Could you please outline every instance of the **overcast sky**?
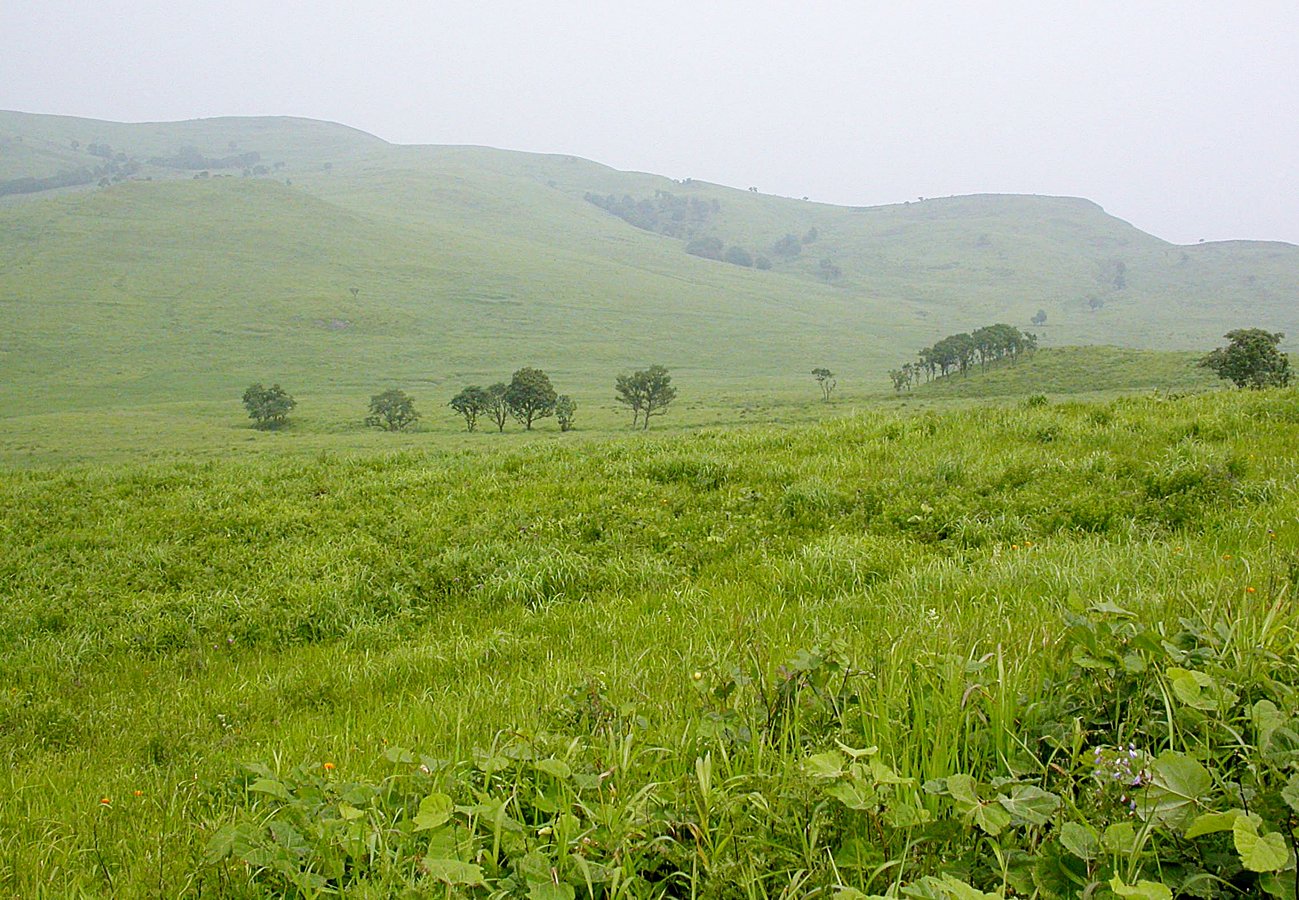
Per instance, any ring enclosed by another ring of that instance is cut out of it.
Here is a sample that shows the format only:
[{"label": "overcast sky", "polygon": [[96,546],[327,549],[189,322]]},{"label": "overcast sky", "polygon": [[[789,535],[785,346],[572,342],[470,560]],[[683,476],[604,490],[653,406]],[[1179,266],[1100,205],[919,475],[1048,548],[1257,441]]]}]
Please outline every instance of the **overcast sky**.
[{"label": "overcast sky", "polygon": [[1299,241],[1299,3],[1294,0],[1170,0],[986,2],[889,0],[769,2],[564,2],[473,0],[334,2],[0,0],[0,108],[131,121],[279,113],[340,121],[398,143],[464,143],[578,155],[614,166],[858,206],[982,191],[1082,195],[1147,231],[1176,242],[1238,238]]}]

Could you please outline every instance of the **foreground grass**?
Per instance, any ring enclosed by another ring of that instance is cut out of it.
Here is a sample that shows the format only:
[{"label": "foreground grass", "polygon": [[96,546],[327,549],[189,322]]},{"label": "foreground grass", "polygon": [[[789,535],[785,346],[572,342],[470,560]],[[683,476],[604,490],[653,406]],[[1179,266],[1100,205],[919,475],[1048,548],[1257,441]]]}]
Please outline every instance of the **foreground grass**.
[{"label": "foreground grass", "polygon": [[[268,896],[345,889],[349,897],[473,893],[480,875],[498,896],[829,896],[910,888],[947,896],[928,876],[949,875],[991,891],[1049,883],[1050,866],[1100,884],[1187,879],[1183,838],[1158,834],[1082,861],[1058,849],[1056,819],[983,827],[995,792],[1046,790],[1096,833],[1137,818],[1119,799],[1088,790],[1092,748],[1136,745],[1142,753],[1189,752],[1226,783],[1243,777],[1229,761],[1252,754],[1249,705],[1268,697],[1283,718],[1296,710],[1294,583],[1299,566],[1299,400],[1294,391],[849,417],[812,427],[713,431],[571,447],[537,443],[486,453],[416,452],[6,473],[0,483],[1,648],[0,751],[8,764],[0,795],[0,888],[14,896]],[[293,816],[339,821],[366,810],[361,854],[327,879],[339,849]],[[1207,894],[1264,890],[1264,876],[1227,853]],[[412,835],[418,797],[445,792],[464,811]],[[1176,671],[1193,670],[1234,691],[1232,702],[1170,690]],[[840,747],[878,749],[870,785],[861,784]],[[964,774],[983,787],[973,808],[952,785]],[[1238,729],[1239,745],[1224,751],[1216,720]],[[579,781],[608,771],[606,788]],[[478,872],[438,867],[453,858]]]}]

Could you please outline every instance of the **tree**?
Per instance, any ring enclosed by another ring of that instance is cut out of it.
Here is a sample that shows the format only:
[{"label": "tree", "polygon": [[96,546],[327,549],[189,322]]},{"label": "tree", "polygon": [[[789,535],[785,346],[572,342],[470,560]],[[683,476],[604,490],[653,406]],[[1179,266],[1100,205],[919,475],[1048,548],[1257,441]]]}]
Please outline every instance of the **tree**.
[{"label": "tree", "polygon": [[833,372],[826,368],[819,367],[812,370],[813,375],[821,389],[824,402],[830,402],[831,395],[837,384]]},{"label": "tree", "polygon": [[248,387],[243,395],[243,404],[248,411],[249,417],[255,420],[255,427],[264,430],[282,427],[287,423],[287,415],[296,405],[296,401],[276,383],[269,390],[259,382]]},{"label": "tree", "polygon": [[509,411],[527,430],[531,430],[533,421],[554,415],[557,395],[547,375],[537,368],[524,367],[514,373],[505,394],[505,401]]},{"label": "tree", "polygon": [[1047,320],[1047,314],[1044,309],[1039,309],[1031,319],[1031,324],[1038,326],[1044,325]]},{"label": "tree", "polygon": [[576,403],[569,395],[560,395],[556,400],[555,413],[562,432],[570,431],[573,427],[573,421],[577,407]]},{"label": "tree", "polygon": [[380,394],[372,396],[369,405],[370,415],[365,418],[365,425],[372,427],[378,427],[386,431],[393,432],[404,430],[421,417],[414,407],[413,400],[404,391],[397,389],[390,389]]},{"label": "tree", "polygon": [[509,389],[507,385],[499,381],[486,389],[487,399],[487,405],[485,411],[489,418],[498,428],[498,433],[503,432],[510,410],[506,397]]},{"label": "tree", "polygon": [[671,377],[666,368],[660,365],[654,365],[645,370],[640,370],[628,375],[619,375],[615,381],[616,400],[632,408],[634,428],[639,420],[643,420],[642,428],[647,429],[651,415],[662,415],[677,396],[676,388],[671,385]]},{"label": "tree", "polygon": [[1288,355],[1279,351],[1278,346],[1284,335],[1256,328],[1230,330],[1225,336],[1230,342],[1227,346],[1217,348],[1200,360],[1197,365],[1213,370],[1221,379],[1229,380],[1238,387],[1260,389],[1267,387],[1283,387],[1290,383],[1291,375]]},{"label": "tree", "polygon": [[492,407],[493,400],[488,390],[476,385],[472,385],[461,390],[448,404],[451,408],[464,417],[468,432],[474,432],[478,417],[484,413],[489,413]]},{"label": "tree", "polygon": [[724,257],[724,261],[736,265],[744,267],[752,267],[754,263],[752,255],[744,248],[737,246],[732,246],[726,250]]},{"label": "tree", "polygon": [[638,372],[633,374],[622,374],[617,376],[615,381],[616,401],[629,407],[633,413],[633,429],[638,425],[640,413],[644,405],[643,390],[638,377],[642,374]]}]

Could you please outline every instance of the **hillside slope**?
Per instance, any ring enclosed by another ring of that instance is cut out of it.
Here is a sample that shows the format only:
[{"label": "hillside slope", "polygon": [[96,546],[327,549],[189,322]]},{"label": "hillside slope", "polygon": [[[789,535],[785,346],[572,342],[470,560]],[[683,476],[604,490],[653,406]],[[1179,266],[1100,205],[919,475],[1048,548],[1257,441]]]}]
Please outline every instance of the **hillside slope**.
[{"label": "hillside slope", "polygon": [[[281,380],[301,394],[363,394],[384,385],[421,385],[445,393],[463,382],[497,380],[524,363],[546,367],[587,402],[605,402],[613,372],[658,361],[674,369],[698,393],[720,390],[802,393],[811,366],[830,365],[846,384],[883,386],[882,372],[944,334],[1002,320],[1022,326],[1041,308],[1043,343],[1204,349],[1229,328],[1248,323],[1299,334],[1299,247],[1245,242],[1176,247],[1143,233],[1083,199],[1016,196],[957,197],[876,208],[837,207],[611,169],[585,160],[467,147],[402,147],[343,126],[295,118],[223,119],[134,125],[0,112],[0,209],[1,416],[227,398],[253,379]],[[766,257],[769,271],[688,254],[691,240],[740,262]],[[44,188],[61,177],[94,181]]]}]

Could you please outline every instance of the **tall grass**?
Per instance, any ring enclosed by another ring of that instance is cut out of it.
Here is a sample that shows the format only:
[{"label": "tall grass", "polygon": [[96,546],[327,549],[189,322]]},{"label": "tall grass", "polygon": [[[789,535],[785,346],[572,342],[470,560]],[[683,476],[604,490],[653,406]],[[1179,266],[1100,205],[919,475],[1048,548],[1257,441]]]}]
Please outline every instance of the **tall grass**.
[{"label": "tall grass", "polygon": [[[1295,581],[1299,571],[1299,419],[1294,391],[846,417],[805,428],[759,428],[566,447],[537,444],[466,456],[421,452],[5,472],[0,480],[1,683],[0,888],[12,896],[266,896],[336,889],[357,897],[482,891],[418,860],[461,859],[504,896],[539,891],[535,861],[579,895],[756,897],[883,893],[947,875],[986,890],[1023,889],[1020,853],[1057,861],[1056,825],[1013,824],[998,837],[976,830],[952,778],[969,775],[986,795],[1042,788],[1101,828],[1126,819],[1086,791],[1085,750],[1130,742],[1218,761],[1225,733],[1173,693],[1174,667],[1208,673],[1249,703],[1276,696],[1284,714],[1294,713]],[[309,823],[337,820],[343,802],[362,810],[388,849],[327,878],[333,845]],[[281,819],[303,837],[294,877],[255,850],[213,851],[215,835],[270,842],[269,832],[228,830]],[[460,844],[429,850],[441,827],[410,833],[422,797],[444,791],[462,808],[445,826]],[[1150,832],[1159,849],[1123,855],[1122,884],[1156,879],[1181,839]],[[1234,705],[1219,713],[1248,744],[1256,734]],[[845,806],[842,798],[870,788],[878,805]],[[292,801],[252,789],[264,777]],[[603,873],[583,888],[583,864]]]}]

